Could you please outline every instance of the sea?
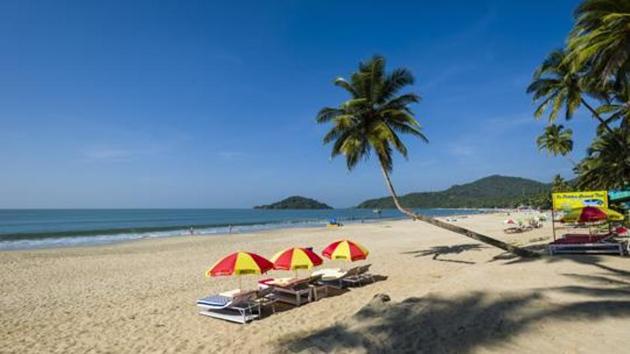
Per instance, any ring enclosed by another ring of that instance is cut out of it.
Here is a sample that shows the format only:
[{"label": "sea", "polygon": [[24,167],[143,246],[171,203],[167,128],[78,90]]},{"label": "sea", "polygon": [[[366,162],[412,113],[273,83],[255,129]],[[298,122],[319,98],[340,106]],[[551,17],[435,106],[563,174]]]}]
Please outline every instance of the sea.
[{"label": "sea", "polygon": [[[281,228],[324,227],[332,220],[342,223],[374,222],[379,220],[404,218],[401,213],[394,209],[384,209],[378,213],[373,210],[361,209],[301,210],[226,209],[15,209],[0,209],[0,250],[7,250],[98,245],[138,239],[180,236],[193,234],[202,237],[234,233],[256,232]],[[475,209],[417,209],[416,212],[430,216],[448,216],[482,212]]]}]

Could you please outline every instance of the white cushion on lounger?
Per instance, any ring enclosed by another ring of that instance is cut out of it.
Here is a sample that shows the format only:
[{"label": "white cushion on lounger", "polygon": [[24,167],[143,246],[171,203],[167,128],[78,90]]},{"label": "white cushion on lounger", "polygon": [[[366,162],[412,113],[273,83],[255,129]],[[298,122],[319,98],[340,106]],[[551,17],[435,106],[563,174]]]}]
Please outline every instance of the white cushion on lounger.
[{"label": "white cushion on lounger", "polygon": [[290,277],[287,277],[283,278],[276,278],[266,283],[266,284],[270,285],[281,286],[285,286],[289,285],[294,282],[298,280],[298,279]]},{"label": "white cushion on lounger", "polygon": [[223,292],[218,295],[223,296],[230,298],[232,298],[238,295],[242,292],[244,292],[240,289],[234,289],[232,290]]},{"label": "white cushion on lounger", "polygon": [[334,280],[340,279],[342,277],[346,274],[346,272],[339,269],[321,269],[312,273],[312,276],[316,276],[321,275],[323,281]]}]

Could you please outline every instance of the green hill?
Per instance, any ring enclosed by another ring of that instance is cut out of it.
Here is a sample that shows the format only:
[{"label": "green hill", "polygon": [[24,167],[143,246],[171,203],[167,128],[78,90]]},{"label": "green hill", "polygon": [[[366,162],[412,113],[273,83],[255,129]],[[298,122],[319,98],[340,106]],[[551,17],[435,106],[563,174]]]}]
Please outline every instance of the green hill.
[{"label": "green hill", "polygon": [[291,196],[281,201],[274,203],[265,205],[255,206],[254,209],[333,209],[329,206],[316,200],[299,196]]},{"label": "green hill", "polygon": [[[412,193],[400,197],[402,206],[412,208],[477,208],[512,207],[529,198],[533,198],[549,191],[551,186],[540,182],[523,178],[492,175],[467,184],[455,185],[444,191]],[[359,204],[357,208],[396,208],[391,197],[382,198],[367,200]]]}]

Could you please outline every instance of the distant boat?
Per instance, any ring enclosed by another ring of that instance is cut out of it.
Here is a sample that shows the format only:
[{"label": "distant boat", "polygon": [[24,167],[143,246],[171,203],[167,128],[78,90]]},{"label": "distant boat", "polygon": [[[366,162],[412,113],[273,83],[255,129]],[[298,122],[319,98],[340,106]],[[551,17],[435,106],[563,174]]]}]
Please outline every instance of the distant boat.
[{"label": "distant boat", "polygon": [[376,214],[380,215],[382,211],[379,209],[373,209],[372,212]]}]

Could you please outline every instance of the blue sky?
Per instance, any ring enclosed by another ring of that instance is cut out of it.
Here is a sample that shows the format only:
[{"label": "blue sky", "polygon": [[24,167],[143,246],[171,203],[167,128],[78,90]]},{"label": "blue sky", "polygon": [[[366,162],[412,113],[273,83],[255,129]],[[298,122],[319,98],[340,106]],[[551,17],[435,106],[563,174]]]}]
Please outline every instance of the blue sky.
[{"label": "blue sky", "polygon": [[[533,106],[525,90],[534,69],[549,51],[562,45],[572,23],[571,14],[578,1],[325,1],[18,1],[0,1],[0,208],[57,207],[246,207],[296,194],[313,197],[338,207],[352,206],[365,199],[386,195],[386,189],[374,160],[348,173],[342,159],[329,160],[329,148],[320,142],[327,127],[314,124],[315,113],[323,106],[339,104],[347,96],[331,82],[337,76],[349,76],[359,62],[377,52],[387,57],[389,67],[406,66],[416,75],[416,84],[412,89],[424,98],[414,109],[431,143],[408,140],[410,160],[396,159],[393,179],[400,193],[442,189],[492,174],[519,176],[548,181],[557,173],[571,178],[571,162],[537,151],[534,141],[546,123],[533,119]],[[593,133],[594,123],[582,112],[570,124],[577,138],[574,159],[579,159]]]}]

